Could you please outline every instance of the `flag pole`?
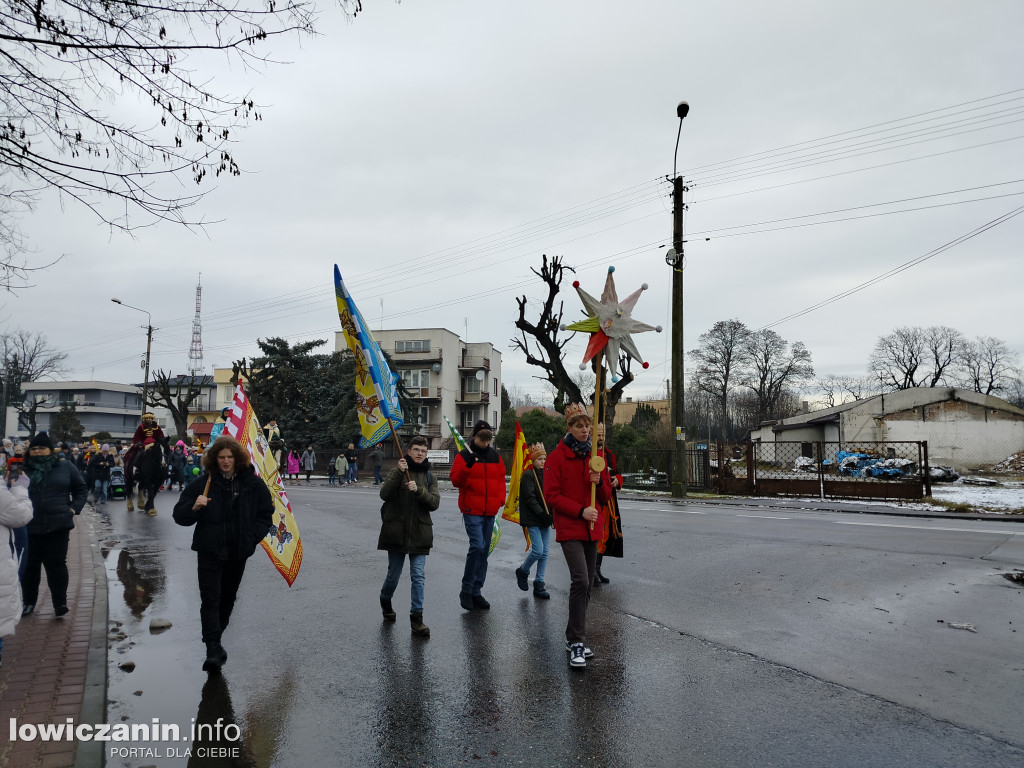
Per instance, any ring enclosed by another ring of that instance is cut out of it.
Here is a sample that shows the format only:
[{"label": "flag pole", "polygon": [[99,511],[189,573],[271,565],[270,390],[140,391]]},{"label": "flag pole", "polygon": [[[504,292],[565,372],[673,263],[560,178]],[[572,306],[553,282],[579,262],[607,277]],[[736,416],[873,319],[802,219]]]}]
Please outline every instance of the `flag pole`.
[{"label": "flag pole", "polygon": [[[399,458],[403,458],[403,448],[395,430],[390,414],[388,413],[387,418],[390,430],[399,454]],[[405,472],[408,483],[412,481],[411,475],[407,467]]]}]

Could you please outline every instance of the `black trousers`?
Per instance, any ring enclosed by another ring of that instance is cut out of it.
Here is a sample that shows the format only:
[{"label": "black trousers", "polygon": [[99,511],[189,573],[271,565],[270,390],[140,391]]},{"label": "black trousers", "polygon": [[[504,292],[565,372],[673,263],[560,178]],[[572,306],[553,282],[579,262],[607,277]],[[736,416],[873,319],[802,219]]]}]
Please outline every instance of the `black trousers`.
[{"label": "black trousers", "polygon": [[200,552],[198,556],[198,579],[201,602],[200,613],[203,642],[220,641],[223,630],[227,627],[236,599],[247,561],[234,559],[222,560],[216,556]]},{"label": "black trousers", "polygon": [[32,605],[37,603],[41,576],[41,568],[45,568],[47,580],[54,608],[66,604],[69,575],[66,562],[69,543],[70,529],[65,529],[42,534],[28,533],[25,573],[22,582],[23,604]]},{"label": "black trousers", "polygon": [[597,541],[563,541],[561,544],[570,574],[569,617],[566,629],[566,640],[573,643],[585,641],[586,627],[586,618],[596,566],[597,552]]}]

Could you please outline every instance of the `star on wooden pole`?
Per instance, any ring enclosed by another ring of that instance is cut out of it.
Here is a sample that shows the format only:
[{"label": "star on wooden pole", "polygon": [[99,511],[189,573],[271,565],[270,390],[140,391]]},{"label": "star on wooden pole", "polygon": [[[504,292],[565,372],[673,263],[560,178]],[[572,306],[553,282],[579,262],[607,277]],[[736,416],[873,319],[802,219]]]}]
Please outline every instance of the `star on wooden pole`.
[{"label": "star on wooden pole", "polygon": [[[581,299],[588,314],[587,319],[563,326],[564,330],[587,332],[591,334],[581,369],[602,350],[606,350],[610,369],[614,371],[614,367],[621,351],[641,363],[643,368],[648,368],[649,364],[643,360],[632,338],[632,334],[652,330],[661,333],[662,327],[649,325],[633,318],[631,314],[642,292],[649,287],[646,283],[620,302],[617,296],[613,275],[615,267],[610,265],[601,299],[597,299],[581,288],[579,281],[574,281],[573,285]],[[613,375],[613,382],[619,378]]]}]

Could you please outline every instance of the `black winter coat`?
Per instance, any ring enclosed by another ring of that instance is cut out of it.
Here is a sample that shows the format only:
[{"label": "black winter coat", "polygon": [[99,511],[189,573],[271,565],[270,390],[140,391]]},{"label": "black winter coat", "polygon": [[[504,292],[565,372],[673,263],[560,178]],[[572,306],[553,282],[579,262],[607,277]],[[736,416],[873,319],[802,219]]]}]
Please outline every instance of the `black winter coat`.
[{"label": "black winter coat", "polygon": [[384,503],[381,508],[382,525],[377,549],[406,554],[429,554],[433,540],[431,512],[439,507],[440,497],[436,478],[429,472],[430,465],[428,460],[418,464],[406,456],[411,477],[417,484],[416,492],[410,492],[406,486],[407,480],[404,473],[397,467],[390,471],[381,485],[380,496]]},{"label": "black winter coat", "polygon": [[91,458],[88,467],[89,478],[93,481],[109,481],[110,477],[110,469],[116,465],[114,454],[109,453],[105,455],[100,452]]},{"label": "black winter coat", "polygon": [[519,504],[520,524],[524,527],[537,527],[544,528],[552,525],[553,519],[543,500],[543,470],[531,470],[524,472],[521,482]]},{"label": "black winter coat", "polygon": [[229,484],[218,471],[212,478],[209,493],[210,501],[204,509],[192,510],[198,496],[202,494],[208,477],[205,473],[200,475],[185,488],[174,508],[173,519],[181,526],[195,526],[191,550],[217,556],[224,560],[244,560],[251,556],[259,543],[268,533],[273,521],[274,503],[270,492],[263,480],[255,472],[254,467],[250,466],[236,471],[238,493],[232,497]]},{"label": "black winter coat", "polygon": [[153,444],[149,448],[140,450],[135,460],[134,480],[144,487],[160,485],[165,477],[166,473],[162,463],[163,461],[162,450],[159,444]]},{"label": "black winter coat", "polygon": [[[30,534],[43,534],[74,528],[74,516],[80,514],[88,498],[88,487],[73,463],[55,459],[51,471],[44,484],[31,483],[29,493],[33,508],[33,517],[27,529]],[[32,474],[31,457],[23,464],[25,473]]]}]

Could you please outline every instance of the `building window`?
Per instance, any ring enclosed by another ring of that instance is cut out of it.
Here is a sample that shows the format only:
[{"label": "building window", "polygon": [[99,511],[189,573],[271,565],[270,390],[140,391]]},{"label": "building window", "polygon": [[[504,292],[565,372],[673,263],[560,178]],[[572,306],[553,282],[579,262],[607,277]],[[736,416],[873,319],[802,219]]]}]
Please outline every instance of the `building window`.
[{"label": "building window", "polygon": [[496,377],[492,377],[493,387],[493,393],[496,397],[498,394],[498,382]]},{"label": "building window", "polygon": [[480,393],[480,381],[474,376],[468,376],[463,378],[463,390],[468,393]]},{"label": "building window", "polygon": [[407,389],[416,390],[429,387],[429,380],[430,370],[402,370],[400,374]]},{"label": "building window", "polygon": [[477,420],[478,409],[474,408],[470,408],[463,411],[464,417],[463,426],[465,430],[472,430],[473,427]]},{"label": "building window", "polygon": [[429,407],[425,406],[412,409],[413,420],[415,424],[425,426],[429,424]]},{"label": "building window", "polygon": [[430,340],[407,340],[405,341],[396,341],[395,351],[399,353],[404,352],[430,352]]}]

